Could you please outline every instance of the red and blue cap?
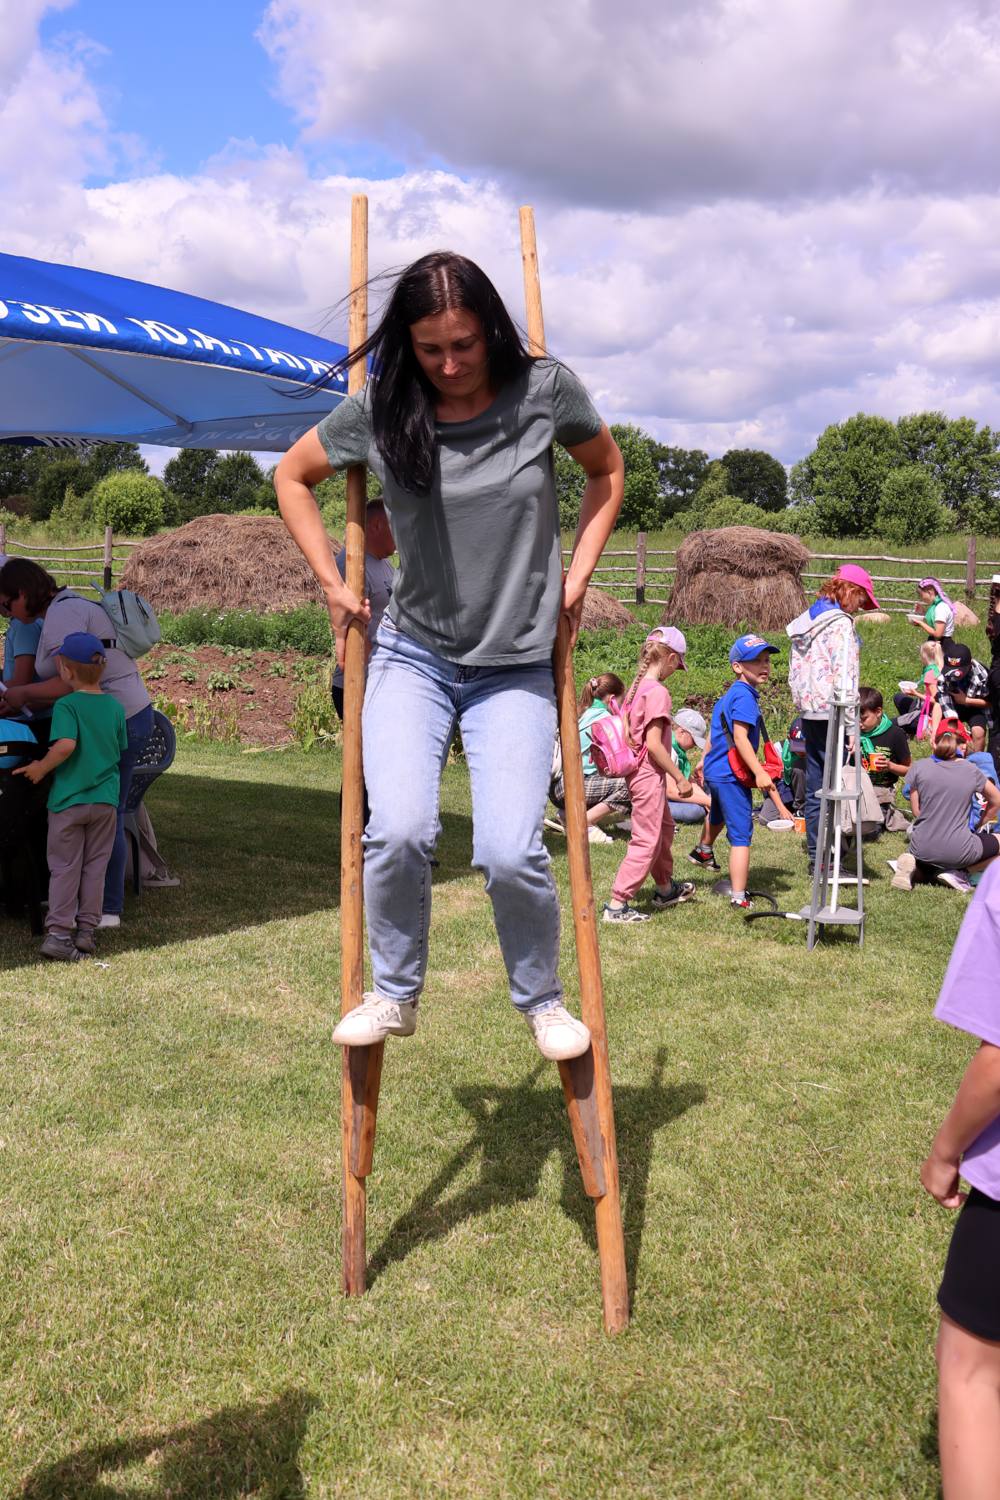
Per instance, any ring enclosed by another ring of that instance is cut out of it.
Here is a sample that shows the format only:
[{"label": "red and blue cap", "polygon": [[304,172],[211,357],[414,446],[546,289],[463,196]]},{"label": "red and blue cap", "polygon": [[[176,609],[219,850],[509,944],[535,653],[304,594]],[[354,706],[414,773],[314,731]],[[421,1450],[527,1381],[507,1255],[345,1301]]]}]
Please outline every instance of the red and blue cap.
[{"label": "red and blue cap", "polygon": [[733,644],[729,653],[729,660],[731,664],[755,659],[764,653],[778,653],[780,648],[769,643],[759,635],[752,633],[741,635]]}]

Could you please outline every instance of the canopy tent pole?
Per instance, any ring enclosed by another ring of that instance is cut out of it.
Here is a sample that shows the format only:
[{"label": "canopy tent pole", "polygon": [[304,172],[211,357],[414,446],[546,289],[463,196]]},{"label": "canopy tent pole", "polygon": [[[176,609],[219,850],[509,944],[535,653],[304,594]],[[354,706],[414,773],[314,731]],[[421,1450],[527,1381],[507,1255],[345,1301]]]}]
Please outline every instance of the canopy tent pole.
[{"label": "canopy tent pole", "polygon": [[[582,1057],[558,1064],[586,1194],[594,1199],[605,1329],[611,1334],[625,1328],[630,1317],[610,1069],[607,1045],[602,975],[590,865],[588,835],[569,619],[561,614],[554,656],[554,667],[564,779],[567,844],[575,938],[579,974],[582,1017],[591,1034],[591,1046]],[[545,354],[545,339],[533,209],[527,206],[520,208],[520,227],[529,349],[533,355]]]},{"label": "canopy tent pole", "polygon": [[[363,782],[361,721],[366,662],[366,629],[355,619],[348,628],[345,647],[340,900],[341,924],[341,1014],[361,1003],[363,988],[363,888],[362,884]],[[363,1295],[366,1285],[366,1180],[371,1170],[384,1043],[342,1049],[342,1286],[345,1296]],[[349,326],[349,352],[354,353],[367,339],[368,199],[361,194],[352,197]],[[366,468],[361,464],[347,469],[346,569],[345,582],[359,600],[365,596],[365,542]],[[349,368],[349,393],[361,391],[366,377],[365,361],[360,360]]]}]

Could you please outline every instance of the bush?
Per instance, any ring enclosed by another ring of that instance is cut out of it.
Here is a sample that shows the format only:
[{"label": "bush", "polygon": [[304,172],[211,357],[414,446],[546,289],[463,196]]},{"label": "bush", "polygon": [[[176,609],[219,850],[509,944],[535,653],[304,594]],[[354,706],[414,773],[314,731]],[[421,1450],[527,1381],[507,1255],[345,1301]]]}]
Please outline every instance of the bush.
[{"label": "bush", "polygon": [[46,527],[46,533],[54,541],[71,542],[78,538],[83,538],[97,529],[97,524],[94,520],[92,494],[80,495],[73,489],[68,488],[61,506],[52,512]]},{"label": "bush", "polygon": [[148,536],[156,532],[164,523],[164,491],[162,483],[158,479],[136,470],[128,470],[109,474],[93,490],[93,516],[99,523],[127,536]]},{"label": "bush", "polygon": [[876,515],[877,533],[890,543],[902,544],[929,540],[948,529],[952,519],[942,502],[942,487],[925,466],[919,463],[911,463],[895,469],[887,475],[883,483]]}]

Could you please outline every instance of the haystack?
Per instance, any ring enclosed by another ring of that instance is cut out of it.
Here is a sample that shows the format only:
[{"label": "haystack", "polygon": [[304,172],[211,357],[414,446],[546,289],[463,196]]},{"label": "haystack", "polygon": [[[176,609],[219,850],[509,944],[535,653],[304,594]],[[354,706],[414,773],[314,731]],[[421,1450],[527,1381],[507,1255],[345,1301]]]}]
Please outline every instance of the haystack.
[{"label": "haystack", "polygon": [[[279,517],[232,516],[219,514],[200,517],[175,530],[153,538],[135,547],[122,573],[122,585],[146,596],[157,611],[181,612],[198,606],[219,609],[251,609],[262,612],[284,611],[308,602],[324,603],[323,595],[310,568]],[[336,555],[341,545],[331,537],[331,551]]]},{"label": "haystack", "polygon": [[622,630],[634,623],[634,617],[624,605],[609,593],[596,587],[587,587],[582,614],[581,629],[612,629]]},{"label": "haystack", "polygon": [[779,630],[805,608],[807,603],[800,575],[811,554],[797,537],[741,526],[692,533],[677,550],[675,583],[663,617],[664,623],[718,623],[734,629],[745,622],[764,630]]}]

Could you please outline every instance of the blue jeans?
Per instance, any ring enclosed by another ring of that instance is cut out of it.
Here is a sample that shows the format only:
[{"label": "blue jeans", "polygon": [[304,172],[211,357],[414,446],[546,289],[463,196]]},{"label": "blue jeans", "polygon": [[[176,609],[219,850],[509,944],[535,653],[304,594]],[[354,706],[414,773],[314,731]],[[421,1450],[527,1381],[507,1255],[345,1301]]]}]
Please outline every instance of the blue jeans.
[{"label": "blue jeans", "polygon": [[818,837],[820,809],[819,794],[823,786],[828,726],[827,719],[811,719],[802,717],[802,727],[806,753],[806,791],[804,812],[805,816],[808,854],[810,862],[815,860]]},{"label": "blue jeans", "polygon": [[675,824],[682,825],[701,825],[704,821],[708,810],[704,806],[687,801],[669,801],[669,808]]},{"label": "blue jeans", "polygon": [[553,674],[550,666],[468,667],[448,662],[383,619],[369,664],[363,714],[364,774],[372,811],[364,837],[364,891],[374,990],[392,1001],[413,1001],[422,991],[426,971],[431,897],[430,863],[439,825],[440,779],[457,723],[472,781],[473,865],[484,873],[514,1005],[524,1013],[560,1001],[562,992],[557,973],[560,917],[557,893],[540,830],[549,785],[556,720]]},{"label": "blue jeans", "polygon": [[124,811],[137,759],[152,732],[154,722],[152,704],[147,706],[126,720],[128,744],[119,761],[120,788],[114,845],[105,876],[103,910],[105,914],[121,915],[124,904],[124,887],[127,852],[124,828]]}]

